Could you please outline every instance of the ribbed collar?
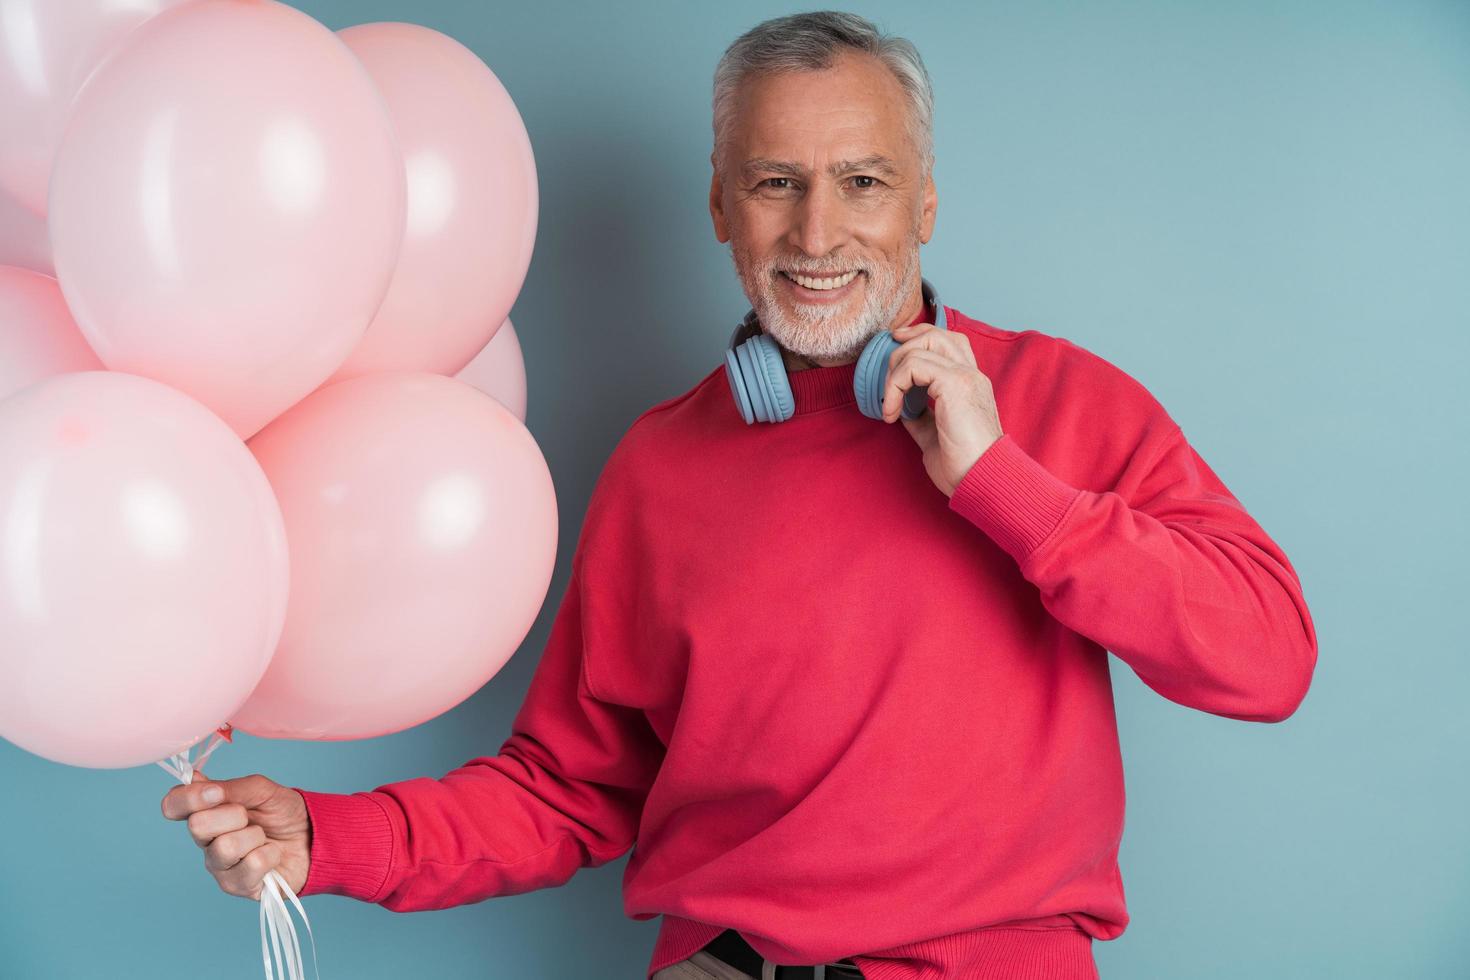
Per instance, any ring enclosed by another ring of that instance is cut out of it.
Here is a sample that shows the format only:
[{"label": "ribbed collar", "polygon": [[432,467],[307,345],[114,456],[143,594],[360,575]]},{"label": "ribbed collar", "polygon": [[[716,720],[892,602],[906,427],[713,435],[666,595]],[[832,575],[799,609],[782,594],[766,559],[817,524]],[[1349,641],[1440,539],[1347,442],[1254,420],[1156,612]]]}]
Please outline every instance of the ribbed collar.
[{"label": "ribbed collar", "polygon": [[[857,359],[850,362],[828,367],[815,367],[787,372],[794,403],[794,417],[846,404],[856,404],[856,396],[853,385]],[[928,314],[928,307],[924,306],[910,324],[934,321]]]}]

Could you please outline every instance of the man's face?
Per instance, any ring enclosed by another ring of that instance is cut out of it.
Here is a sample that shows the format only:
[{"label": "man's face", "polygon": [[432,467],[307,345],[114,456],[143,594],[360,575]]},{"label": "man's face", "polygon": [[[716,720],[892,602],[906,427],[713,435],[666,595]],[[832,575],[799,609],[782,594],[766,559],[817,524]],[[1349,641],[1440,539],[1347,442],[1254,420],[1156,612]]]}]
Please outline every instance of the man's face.
[{"label": "man's face", "polygon": [[[738,277],[766,332],[791,352],[823,363],[852,361],[873,334],[911,319],[920,307],[918,246],[932,237],[937,198],[932,176],[921,171],[922,160],[907,128],[907,97],[889,69],[874,57],[855,52],[841,55],[828,70],[777,74],[751,79],[742,88],[725,147],[717,148],[709,203],[718,241],[729,242]],[[802,286],[792,276],[819,279]]]}]

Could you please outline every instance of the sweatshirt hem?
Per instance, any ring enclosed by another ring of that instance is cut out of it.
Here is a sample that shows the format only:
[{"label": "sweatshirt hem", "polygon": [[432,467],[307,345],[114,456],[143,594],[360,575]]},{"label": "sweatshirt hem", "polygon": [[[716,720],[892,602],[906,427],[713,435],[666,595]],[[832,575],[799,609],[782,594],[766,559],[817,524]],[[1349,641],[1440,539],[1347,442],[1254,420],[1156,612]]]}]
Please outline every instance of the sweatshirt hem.
[{"label": "sweatshirt hem", "polygon": [[[849,954],[867,980],[916,980],[934,976],[937,966],[944,976],[962,976],[970,980],[1099,980],[1092,949],[1093,937],[1074,924],[1038,925],[1007,923],[898,945],[870,954]],[[664,913],[645,980],[650,980],[657,971],[687,959],[724,931],[724,927]]]}]

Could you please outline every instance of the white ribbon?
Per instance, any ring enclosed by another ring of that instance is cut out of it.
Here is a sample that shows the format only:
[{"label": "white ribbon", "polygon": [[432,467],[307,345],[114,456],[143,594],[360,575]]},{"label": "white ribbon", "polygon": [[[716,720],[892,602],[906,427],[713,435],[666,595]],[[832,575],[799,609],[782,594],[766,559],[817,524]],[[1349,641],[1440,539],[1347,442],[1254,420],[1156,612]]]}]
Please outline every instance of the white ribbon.
[{"label": "white ribbon", "polygon": [[[273,869],[264,876],[259,901],[259,914],[263,964],[266,980],[274,980],[272,960],[282,980],[305,980],[304,966],[297,932],[286,905],[287,898],[300,915],[307,929],[312,949],[314,974],[319,978],[314,938],[305,910],[297,896],[279,873]],[[184,784],[192,784],[194,773],[201,772],[205,762],[219,744],[230,739],[230,726],[226,725],[212,735],[206,747],[196,757],[190,758],[195,745],[156,763]]]}]

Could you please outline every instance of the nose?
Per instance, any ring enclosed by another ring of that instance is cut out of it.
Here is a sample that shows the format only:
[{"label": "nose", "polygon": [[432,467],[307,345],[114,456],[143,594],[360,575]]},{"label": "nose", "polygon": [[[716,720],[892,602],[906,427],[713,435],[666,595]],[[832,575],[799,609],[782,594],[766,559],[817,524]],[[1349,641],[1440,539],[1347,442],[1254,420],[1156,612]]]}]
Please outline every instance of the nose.
[{"label": "nose", "polygon": [[826,255],[845,241],[848,235],[845,207],[836,192],[823,181],[814,181],[796,208],[788,238],[789,243],[809,256],[818,257]]}]

